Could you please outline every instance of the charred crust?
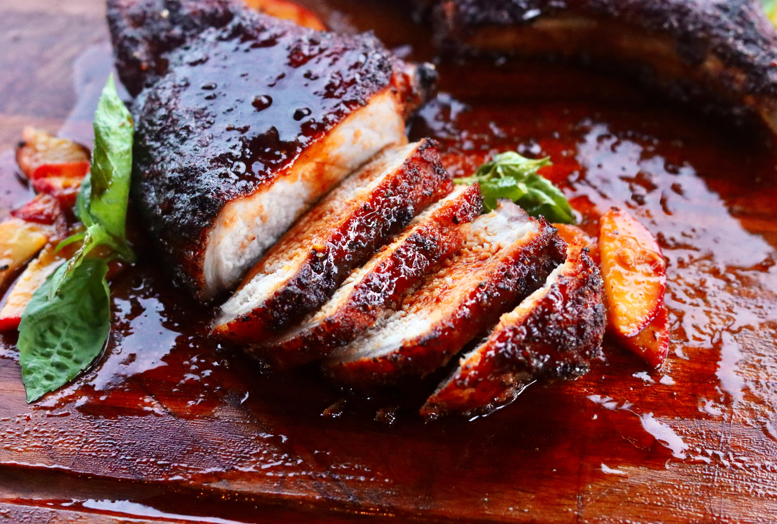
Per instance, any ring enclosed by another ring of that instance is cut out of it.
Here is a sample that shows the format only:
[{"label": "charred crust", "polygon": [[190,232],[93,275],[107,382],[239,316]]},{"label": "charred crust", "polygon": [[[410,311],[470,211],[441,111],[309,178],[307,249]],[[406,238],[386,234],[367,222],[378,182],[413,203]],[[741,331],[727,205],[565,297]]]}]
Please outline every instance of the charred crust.
[{"label": "charred crust", "polygon": [[[198,37],[169,55],[171,68],[150,87],[142,92],[133,106],[136,126],[132,188],[133,199],[179,283],[199,294],[205,286],[202,265],[210,231],[225,204],[250,195],[288,169],[303,150],[326,135],[331,129],[391,83],[391,56],[372,35],[343,36],[310,30],[262,14],[241,10],[222,28],[200,28]],[[265,62],[279,65],[271,74],[285,76],[283,86],[265,87],[262,92],[276,99],[277,107],[259,111],[251,104],[257,90],[246,83],[246,75],[254,75],[258,83],[266,84],[267,69],[258,71],[254,64]],[[288,116],[284,101],[298,90],[304,90],[312,116],[298,121]]]},{"label": "charred crust", "polygon": [[[620,27],[624,30],[657,38],[668,38],[679,61],[690,71],[701,71],[705,61],[717,60],[722,67],[700,78],[664,77],[647,64],[639,65],[625,61],[618,65],[645,83],[680,101],[695,101],[703,111],[726,115],[737,121],[753,120],[755,115],[753,104],[749,97],[777,97],[777,33],[757,0],[706,0],[689,2],[684,0],[444,0],[436,5],[432,15],[437,43],[448,53],[472,52],[471,39],[481,29],[495,29],[512,26],[530,29],[546,20],[560,20],[576,17]],[[585,49],[578,49],[577,58],[588,60],[589,56]],[[613,60],[594,62],[601,67],[608,67]],[[773,99],[767,106],[775,106]]]}]

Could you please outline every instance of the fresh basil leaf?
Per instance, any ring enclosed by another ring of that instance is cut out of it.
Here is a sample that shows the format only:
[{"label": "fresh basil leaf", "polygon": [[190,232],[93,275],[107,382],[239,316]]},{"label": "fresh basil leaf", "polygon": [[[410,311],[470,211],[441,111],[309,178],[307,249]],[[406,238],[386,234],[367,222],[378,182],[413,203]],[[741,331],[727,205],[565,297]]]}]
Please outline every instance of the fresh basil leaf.
[{"label": "fresh basil leaf", "polygon": [[473,176],[454,180],[459,184],[470,184],[479,182],[484,201],[484,211],[488,212],[496,208],[498,199],[507,198],[515,202],[522,207],[532,216],[542,216],[552,222],[574,223],[575,219],[571,207],[561,191],[537,172],[540,168],[550,164],[550,159],[528,159],[513,151],[495,155],[492,160],[481,165]]},{"label": "fresh basil leaf", "polygon": [[[22,316],[17,345],[19,351],[23,382],[26,389],[28,402],[32,402],[46,393],[57,389],[71,380],[84,369],[102,352],[110,330],[110,300],[109,291],[105,277],[108,269],[107,261],[97,258],[87,258],[65,276],[66,265],[60,266],[33,295]],[[51,288],[55,280],[60,280],[59,292],[51,296]]]},{"label": "fresh basil leaf", "polygon": [[132,151],[134,130],[130,113],[118,96],[112,74],[111,74],[100,98],[94,120],[95,145],[92,157],[88,211],[96,223],[101,224],[109,235],[120,241],[126,242],[126,221],[132,160]]},{"label": "fresh basil leaf", "polygon": [[65,277],[79,266],[89,253],[99,246],[109,246],[113,252],[110,256],[130,262],[134,261],[134,254],[126,240],[126,223],[132,162],[132,149],[134,129],[130,114],[118,96],[112,74],[108,80],[99,100],[94,123],[95,141],[89,176],[83,180],[76,202],[75,213],[86,228],[85,232],[75,234],[61,242],[57,249],[77,241],[83,241],[82,246],[69,261],[64,272],[54,281],[50,293],[56,294]]}]

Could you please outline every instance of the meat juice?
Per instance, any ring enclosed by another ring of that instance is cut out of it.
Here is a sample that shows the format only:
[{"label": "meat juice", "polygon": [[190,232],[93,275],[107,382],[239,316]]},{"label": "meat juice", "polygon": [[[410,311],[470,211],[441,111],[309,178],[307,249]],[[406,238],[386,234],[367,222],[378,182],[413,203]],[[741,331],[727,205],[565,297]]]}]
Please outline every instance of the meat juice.
[{"label": "meat juice", "polygon": [[[540,514],[584,518],[607,500],[627,514],[637,505],[646,519],[662,505],[715,515],[713,493],[696,493],[680,478],[716,476],[716,489],[736,498],[744,482],[754,490],[773,479],[777,449],[777,386],[769,378],[777,367],[777,232],[774,220],[777,195],[774,154],[757,132],[735,129],[664,102],[617,79],[566,66],[484,59],[440,64],[440,93],[412,121],[409,138],[436,137],[444,163],[457,176],[468,175],[492,153],[513,150],[532,157],[551,156],[554,166],[544,173],[568,195],[584,230],[595,236],[600,215],[613,205],[627,209],[657,236],[668,262],[667,304],[671,326],[670,355],[661,370],[651,370],[609,338],[589,374],[571,383],[533,384],[511,405],[488,417],[470,421],[455,419],[426,423],[415,413],[445,371],[419,383],[364,398],[342,392],[326,382],[314,366],[266,376],[235,348],[226,347],[207,337],[214,312],[173,287],[149,246],[139,245],[140,260],[112,282],[112,333],[103,357],[75,382],[29,406],[24,400],[13,336],[3,335],[0,364],[6,388],[0,414],[0,482],[7,500],[33,507],[52,507],[122,516],[221,518],[250,522],[276,517],[294,521],[351,520],[361,515],[527,521]],[[403,50],[415,59],[430,58],[426,35],[402,16],[374,2],[362,7],[342,0],[319,8],[347,27],[374,30],[390,46],[411,45]],[[12,154],[0,156],[0,200],[4,214],[31,194],[15,174]],[[89,60],[101,72],[112,58],[104,45]],[[65,125],[86,142],[83,113]],[[86,89],[80,94],[93,100],[100,91]],[[94,103],[82,97],[76,108]]]}]

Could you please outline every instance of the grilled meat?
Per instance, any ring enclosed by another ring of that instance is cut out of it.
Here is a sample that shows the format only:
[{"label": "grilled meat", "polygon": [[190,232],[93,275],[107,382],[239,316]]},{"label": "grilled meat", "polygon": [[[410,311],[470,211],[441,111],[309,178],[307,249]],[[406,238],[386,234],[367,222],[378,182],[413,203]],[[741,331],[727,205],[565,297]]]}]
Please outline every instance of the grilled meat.
[{"label": "grilled meat", "polygon": [[773,132],[777,131],[777,33],[757,0],[444,0],[435,7],[437,39],[445,44],[490,52],[507,52],[529,56],[559,56],[594,61],[601,65],[617,64],[638,75],[642,80],[683,101],[692,100],[700,104],[704,110],[732,115],[737,119],[757,115]]},{"label": "grilled meat", "polygon": [[393,235],[406,226],[417,213],[452,190],[452,179],[442,166],[434,142],[428,139],[416,143],[388,148],[344,182],[291,228],[284,236],[248,274],[236,292],[223,306],[214,332],[224,338],[245,343],[261,341],[266,337],[278,334],[325,303],[353,270],[364,262]]},{"label": "grilled meat", "polygon": [[350,342],[367,329],[389,308],[396,305],[401,297],[433,269],[435,264],[456,252],[462,245],[469,231],[470,223],[478,217],[482,209],[482,199],[479,186],[458,186],[448,197],[439,201],[413,220],[393,242],[386,246],[361,268],[353,272],[327,303],[318,311],[288,333],[275,340],[263,341],[248,349],[274,368],[284,368],[325,357],[334,350]]},{"label": "grilled meat", "polygon": [[461,252],[452,258],[436,273],[430,276],[419,290],[407,297],[400,309],[350,344],[337,357],[325,363],[325,369],[338,383],[359,388],[395,382],[404,375],[426,375],[444,364],[476,335],[495,323],[500,315],[543,284],[548,275],[564,258],[564,244],[558,237],[555,229],[542,219],[536,221],[511,202],[501,200],[497,209],[478,218],[471,226],[469,235]]},{"label": "grilled meat", "polygon": [[588,372],[590,360],[599,352],[606,323],[603,301],[603,284],[601,274],[584,249],[577,245],[568,247],[566,262],[552,272],[543,286],[527,298],[514,310],[502,316],[499,323],[487,340],[462,358],[459,366],[449,378],[445,380],[422,408],[420,413],[431,419],[447,413],[456,413],[468,415],[485,414],[514,400],[528,384],[539,378],[573,378]]},{"label": "grilled meat", "polygon": [[372,35],[346,36],[312,30],[243,8],[233,11],[232,21],[220,28],[203,28],[182,47],[164,56],[169,63],[165,73],[142,92],[133,104],[136,127],[132,195],[149,229],[178,277],[199,299],[208,300],[235,286],[244,274],[299,216],[337,183],[387,145],[404,142],[404,120],[424,96],[430,76],[390,55]]},{"label": "grilled meat", "polygon": [[116,60],[116,66],[120,79],[132,96],[137,96],[147,82],[164,74],[168,66],[167,54],[207,29],[224,27],[232,21],[240,7],[236,0],[107,0],[107,14]]}]

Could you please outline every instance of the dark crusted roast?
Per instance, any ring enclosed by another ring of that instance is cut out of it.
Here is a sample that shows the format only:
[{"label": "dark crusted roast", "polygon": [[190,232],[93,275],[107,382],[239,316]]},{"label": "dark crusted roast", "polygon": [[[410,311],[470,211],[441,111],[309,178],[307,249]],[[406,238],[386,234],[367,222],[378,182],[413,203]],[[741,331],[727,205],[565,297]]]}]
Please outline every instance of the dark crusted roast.
[{"label": "dark crusted roast", "polygon": [[452,190],[451,176],[443,168],[433,140],[426,139],[417,143],[387,148],[333,191],[320,203],[299,220],[249,273],[231,298],[223,305],[214,332],[224,338],[244,343],[256,342],[279,334],[325,303],[354,269],[362,265],[394,234],[399,232],[424,208]]},{"label": "dark crusted roast", "polygon": [[[184,46],[165,55],[166,72],[143,90],[134,103],[136,130],[132,195],[150,231],[181,282],[202,299],[209,299],[235,286],[256,261],[298,217],[334,185],[389,144],[404,142],[404,118],[425,95],[418,69],[396,59],[371,35],[342,35],[312,30],[246,9],[233,9],[232,21],[219,28],[203,26]],[[114,33],[114,40],[126,43],[127,37]]]},{"label": "dark crusted roast", "polygon": [[446,45],[492,52],[507,52],[531,56],[561,56],[594,61],[601,65],[617,64],[639,75],[641,79],[682,100],[693,99],[707,111],[722,112],[738,118],[755,114],[769,126],[773,132],[777,132],[777,33],[757,0],[442,0],[435,8],[437,38]]},{"label": "dark crusted roast", "polygon": [[502,316],[499,323],[486,341],[461,358],[459,366],[449,378],[445,380],[422,408],[421,413],[429,419],[449,413],[456,413],[468,415],[485,414],[514,400],[527,385],[539,378],[573,378],[587,373],[591,359],[597,355],[603,338],[606,320],[603,302],[603,285],[600,271],[582,247],[572,244],[568,249],[566,262],[555,269],[542,287],[527,298],[514,310]]},{"label": "dark crusted roast", "polygon": [[461,252],[451,258],[416,291],[406,298],[398,310],[344,348],[337,356],[325,363],[325,371],[340,384],[358,388],[397,382],[402,376],[425,376],[443,365],[467,343],[496,322],[499,316],[542,285],[549,274],[564,258],[564,243],[559,238],[555,229],[544,220],[531,218],[520,208],[511,202],[503,199],[496,210],[480,217],[473,223]]},{"label": "dark crusted roast", "polygon": [[402,297],[441,261],[456,252],[462,245],[470,229],[470,223],[481,214],[482,200],[479,187],[475,186],[458,186],[452,193],[429,208],[410,223],[406,229],[361,268],[353,272],[327,303],[317,312],[279,338],[257,341],[247,349],[275,369],[289,367],[325,357],[337,348],[346,345],[371,326],[391,307],[396,307]]}]

